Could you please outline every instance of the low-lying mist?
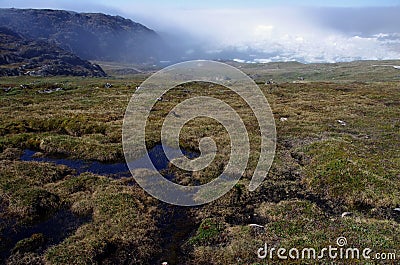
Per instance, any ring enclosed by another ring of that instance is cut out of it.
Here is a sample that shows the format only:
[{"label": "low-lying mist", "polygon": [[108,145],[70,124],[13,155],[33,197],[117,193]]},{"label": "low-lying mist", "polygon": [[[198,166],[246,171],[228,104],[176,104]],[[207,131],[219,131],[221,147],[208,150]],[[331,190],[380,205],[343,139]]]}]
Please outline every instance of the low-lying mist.
[{"label": "low-lying mist", "polygon": [[226,59],[246,62],[297,61],[308,63],[315,62],[335,62],[359,60],[369,60],[396,59],[400,58],[400,31],[397,27],[400,23],[400,7],[335,8],[331,7],[274,7],[259,9],[190,9],[153,11],[151,15],[137,11],[127,15],[135,19],[135,17],[160,33],[168,45],[173,48],[174,52],[169,60],[202,59]]}]

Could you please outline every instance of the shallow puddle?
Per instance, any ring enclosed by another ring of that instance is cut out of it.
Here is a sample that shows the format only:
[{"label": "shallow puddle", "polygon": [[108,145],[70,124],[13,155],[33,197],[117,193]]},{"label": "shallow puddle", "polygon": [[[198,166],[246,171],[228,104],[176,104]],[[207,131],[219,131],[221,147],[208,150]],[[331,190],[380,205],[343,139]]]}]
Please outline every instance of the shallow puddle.
[{"label": "shallow puddle", "polygon": [[[126,163],[104,163],[97,161],[76,160],[64,158],[48,157],[37,157],[34,155],[38,152],[32,150],[26,149],[20,159],[23,161],[27,161],[48,162],[60,165],[64,165],[76,170],[78,175],[85,172],[101,175],[112,175],[116,178],[127,177],[131,176],[129,169]],[[148,154],[155,168],[159,171],[164,170],[168,168],[169,161],[163,150],[163,146],[160,144],[149,150]],[[148,164],[146,159],[142,157],[130,163],[131,168],[145,168],[152,169]],[[180,151],[181,150],[165,147],[168,153],[172,154],[173,159],[179,157]],[[182,153],[190,158],[197,157],[197,154],[189,151],[183,150]]]}]

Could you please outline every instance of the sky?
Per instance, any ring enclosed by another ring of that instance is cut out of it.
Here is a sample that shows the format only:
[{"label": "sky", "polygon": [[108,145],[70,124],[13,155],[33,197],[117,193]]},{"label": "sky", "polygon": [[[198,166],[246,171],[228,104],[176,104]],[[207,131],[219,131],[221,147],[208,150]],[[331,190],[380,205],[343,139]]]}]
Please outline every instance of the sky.
[{"label": "sky", "polygon": [[65,9],[80,12],[101,12],[113,15],[120,15],[131,19],[155,30],[171,45],[182,51],[183,58],[191,59],[202,57],[232,59],[249,62],[290,61],[295,60],[303,62],[331,62],[373,59],[400,59],[400,0],[327,0],[323,1],[311,0],[302,1],[288,0],[205,0],[193,1],[175,0],[171,1],[155,0],[142,1],[128,0],[97,0],[81,1],[59,0],[50,1],[30,0],[0,0],[0,7]]}]

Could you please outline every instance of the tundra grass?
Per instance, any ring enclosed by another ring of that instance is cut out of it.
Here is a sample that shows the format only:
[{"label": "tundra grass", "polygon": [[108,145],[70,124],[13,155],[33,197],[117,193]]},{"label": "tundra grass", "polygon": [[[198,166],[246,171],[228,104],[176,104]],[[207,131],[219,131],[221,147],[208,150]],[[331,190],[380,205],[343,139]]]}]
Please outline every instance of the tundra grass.
[{"label": "tundra grass", "polygon": [[[398,82],[355,82],[343,80],[339,82],[282,83],[270,85],[259,83],[272,108],[277,126],[277,150],[274,162],[266,180],[255,192],[248,192],[247,187],[258,158],[260,138],[256,121],[246,103],[237,95],[221,87],[202,83],[189,83],[170,92],[153,108],[147,127],[146,140],[149,147],[159,143],[161,125],[166,114],[178,103],[187,98],[204,95],[220,98],[234,108],[244,121],[251,144],[251,155],[243,178],[229,193],[213,203],[187,210],[195,221],[193,232],[180,246],[185,255],[183,264],[255,264],[263,262],[257,258],[256,252],[265,242],[284,247],[310,247],[321,248],[334,244],[337,237],[346,236],[349,243],[361,248],[370,247],[382,252],[400,249],[398,215],[393,209],[399,207],[400,167],[399,141],[400,137],[400,86]],[[27,148],[39,151],[46,156],[61,156],[75,159],[108,161],[123,161],[121,131],[124,112],[131,96],[143,78],[122,79],[108,79],[59,77],[42,79],[27,77],[1,79],[0,87],[13,87],[8,93],[0,89],[0,187],[2,218],[16,216],[24,222],[38,222],[61,207],[66,207],[78,216],[91,216],[91,221],[83,225],[60,243],[40,251],[36,246],[39,236],[32,235],[16,245],[9,262],[31,258],[49,264],[104,264],[121,263],[146,264],[162,252],[157,241],[162,233],[155,223],[163,209],[129,179],[118,180],[86,173],[78,176],[65,167],[45,163],[17,161],[20,154]],[[180,146],[198,152],[198,140],[209,135],[217,141],[218,153],[210,167],[192,174],[172,167],[168,168],[178,176],[175,181],[187,185],[196,185],[210,181],[221,173],[229,160],[230,148],[229,135],[221,125],[209,119],[199,118],[188,123],[180,134]],[[38,90],[60,86],[64,90],[41,95]],[[266,228],[260,231],[248,226],[252,222]],[[353,212],[352,216],[341,218],[343,211]],[[105,88],[105,83],[112,83],[112,88]],[[271,260],[277,264],[281,261]]]}]

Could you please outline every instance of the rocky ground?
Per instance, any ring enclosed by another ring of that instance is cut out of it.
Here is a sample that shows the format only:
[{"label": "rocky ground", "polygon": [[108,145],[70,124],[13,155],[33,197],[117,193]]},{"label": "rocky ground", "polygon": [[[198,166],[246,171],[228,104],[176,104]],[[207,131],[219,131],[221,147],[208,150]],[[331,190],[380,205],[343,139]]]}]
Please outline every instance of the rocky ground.
[{"label": "rocky ground", "polygon": [[101,67],[81,59],[75,55],[45,41],[36,41],[28,39],[6,28],[0,27],[0,76],[19,76],[23,75],[43,77],[46,76],[78,76],[101,77],[107,76]]},{"label": "rocky ground", "polygon": [[0,24],[32,40],[45,40],[86,60],[97,60],[123,62],[156,64],[160,58],[165,57],[166,53],[171,52],[160,36],[152,30],[142,25],[131,20],[118,16],[114,16],[98,13],[80,13],[62,10],[36,9],[26,9],[0,8]]}]

